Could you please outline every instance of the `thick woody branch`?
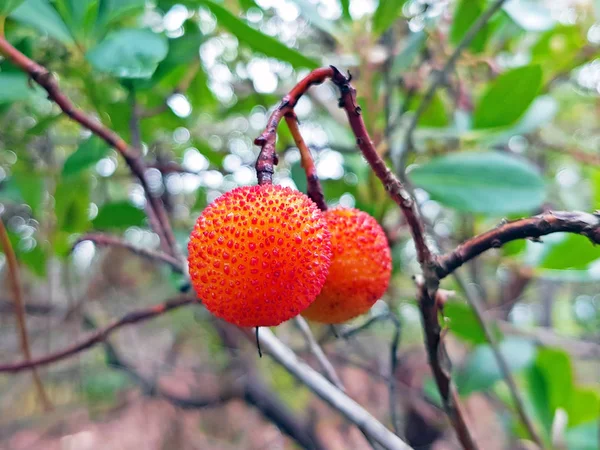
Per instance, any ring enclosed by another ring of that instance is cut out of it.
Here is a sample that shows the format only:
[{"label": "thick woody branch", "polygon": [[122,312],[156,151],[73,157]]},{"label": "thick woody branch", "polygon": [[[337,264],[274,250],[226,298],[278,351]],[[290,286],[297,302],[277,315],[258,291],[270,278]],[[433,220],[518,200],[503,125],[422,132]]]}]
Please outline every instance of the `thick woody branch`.
[{"label": "thick woody branch", "polygon": [[321,68],[313,71],[303,79],[285,96],[269,118],[266,129],[260,136],[255,139],[254,143],[262,148],[257,159],[256,166],[257,176],[259,185],[268,184],[272,183],[272,179],[274,172],[274,166],[277,165],[277,157],[275,149],[277,128],[280,122],[287,114],[292,112],[300,97],[306,93],[311,86],[320,84],[333,75],[333,68]]},{"label": "thick woody branch", "polygon": [[29,369],[46,365],[57,362],[70,357],[91,348],[107,339],[109,335],[122,327],[143,322],[157,317],[177,308],[197,302],[196,298],[188,296],[181,296],[169,300],[163,303],[150,307],[131,312],[92,333],[80,342],[75,344],[60,351],[37,358],[27,359],[16,363],[0,364],[0,373],[14,373]]},{"label": "thick woody branch", "polygon": [[555,211],[546,213],[533,217],[502,224],[494,229],[468,240],[449,253],[438,258],[435,265],[435,272],[440,279],[444,278],[466,262],[493,248],[498,248],[511,241],[519,239],[536,239],[542,236],[558,232],[566,232],[580,234],[586,236],[595,244],[600,244],[600,213],[591,214],[583,212],[571,212]]},{"label": "thick woody branch", "polygon": [[163,262],[171,266],[173,270],[182,273],[183,271],[182,263],[171,255],[158,251],[137,247],[125,241],[118,237],[100,233],[92,233],[81,236],[73,245],[73,249],[78,245],[85,241],[89,241],[100,247],[114,247],[123,248],[141,257],[156,261]]},{"label": "thick woody branch", "polygon": [[153,196],[145,178],[146,169],[140,153],[130,148],[121,137],[98,121],[77,108],[60,89],[56,80],[48,70],[27,57],[8,42],[5,37],[0,36],[0,52],[27,74],[38,84],[47,91],[49,99],[55,102],[67,116],[84,127],[103,140],[110,146],[119,152],[129,167],[134,176],[137,177],[147,197],[148,205],[147,211],[149,220],[154,231],[159,234],[164,251],[176,255],[177,251],[176,242],[164,206],[159,198]]}]

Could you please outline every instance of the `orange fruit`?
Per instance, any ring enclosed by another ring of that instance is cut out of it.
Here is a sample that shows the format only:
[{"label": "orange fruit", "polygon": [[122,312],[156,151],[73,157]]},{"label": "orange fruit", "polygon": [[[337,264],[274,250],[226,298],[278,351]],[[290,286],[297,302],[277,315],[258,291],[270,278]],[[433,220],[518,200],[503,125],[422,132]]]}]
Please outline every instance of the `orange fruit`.
[{"label": "orange fruit", "polygon": [[388,286],[392,268],[390,248],[383,229],[372,216],[356,209],[336,208],[323,212],[331,235],[333,255],[327,279],[318,298],[301,314],[308,319],[327,324],[338,324],[349,320],[368,311],[375,302],[382,297]]},{"label": "orange fruit", "polygon": [[215,315],[233,324],[246,327],[275,326],[297,315],[311,304],[321,290],[326,278],[331,259],[330,235],[323,214],[305,194],[286,187],[267,185],[239,187],[219,197],[202,212],[192,232],[188,246],[189,273],[195,290],[207,309]]}]

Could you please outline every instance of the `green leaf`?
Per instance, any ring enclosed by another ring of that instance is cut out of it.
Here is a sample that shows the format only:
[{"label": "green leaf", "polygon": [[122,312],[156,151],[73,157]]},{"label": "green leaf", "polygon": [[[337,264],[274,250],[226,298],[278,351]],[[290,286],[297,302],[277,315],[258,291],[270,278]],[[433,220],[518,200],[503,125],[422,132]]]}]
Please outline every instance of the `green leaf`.
[{"label": "green leaf", "polygon": [[48,0],[25,0],[25,1],[9,15],[12,19],[24,24],[31,26],[39,31],[43,32],[65,44],[74,44],[73,38],[68,28],[56,10]]},{"label": "green leaf", "polygon": [[556,408],[567,408],[570,400],[573,388],[573,379],[571,362],[567,353],[563,351],[549,348],[544,348],[539,351],[537,357],[536,364],[545,378],[547,383],[548,391],[548,402],[552,416]]},{"label": "green leaf", "polygon": [[600,210],[600,170],[596,169],[592,171],[591,179],[592,183],[593,197],[593,209]]},{"label": "green leaf", "polygon": [[429,193],[431,198],[445,205],[462,211],[489,214],[504,214],[528,212],[540,206],[545,197],[545,187],[543,179],[536,168],[528,162],[505,153],[491,152],[464,152],[452,154],[435,159],[410,171],[408,175],[412,182]]},{"label": "green leaf", "polygon": [[486,342],[486,337],[472,309],[465,303],[457,301],[449,301],[444,306],[444,315],[447,320],[447,324],[452,333],[461,339],[471,343],[478,344]]},{"label": "green leaf", "polygon": [[573,427],[596,419],[600,416],[600,394],[597,389],[580,387],[574,387],[567,410],[567,412],[569,419],[569,427]]},{"label": "green leaf", "polygon": [[[454,44],[458,44],[462,39],[471,26],[478,18],[482,14],[486,7],[486,2],[482,0],[461,0],[456,9],[450,32],[450,41]],[[478,53],[484,50],[489,33],[489,24],[486,23],[473,38],[469,47],[473,52]]]},{"label": "green leaf", "polygon": [[509,0],[504,4],[503,8],[513,21],[523,29],[527,31],[531,31],[535,32],[546,31],[554,27],[556,23],[550,10],[542,3],[536,0]]},{"label": "green leaf", "polygon": [[110,24],[139,10],[143,10],[145,4],[145,0],[100,0],[98,11],[97,27],[100,29]]},{"label": "green leaf", "polygon": [[94,136],[92,136],[81,143],[76,151],[70,155],[64,163],[62,172],[63,176],[70,176],[78,173],[86,169],[94,164],[104,157],[108,153],[109,148],[105,142]]},{"label": "green leaf", "polygon": [[111,33],[96,46],[87,52],[86,56],[94,68],[100,71],[108,73],[123,79],[138,79],[151,77],[160,62],[166,57],[168,50],[166,39],[161,35],[145,29],[124,29]]},{"label": "green leaf", "polygon": [[476,106],[473,119],[473,127],[477,129],[507,126],[517,121],[525,112],[536,96],[540,88],[542,79],[542,72],[539,65],[529,65],[507,71],[494,80]]},{"label": "green leaf", "polygon": [[24,73],[0,72],[0,105],[28,99],[32,96],[40,93],[41,89],[35,85],[29,83],[28,77]]},{"label": "green leaf", "polygon": [[44,189],[44,183],[43,178],[24,173],[15,173],[12,178],[12,180],[15,184],[24,203],[30,206],[35,216],[39,219],[40,206],[41,206],[45,190]]},{"label": "green leaf", "polygon": [[402,11],[402,7],[407,0],[379,0],[379,4],[373,16],[373,31],[375,35],[379,35],[388,29],[400,16]]},{"label": "green leaf", "polygon": [[235,16],[222,6],[209,0],[201,0],[201,3],[206,5],[216,17],[219,25],[225,28],[239,39],[240,44],[249,46],[250,48],[267,56],[288,62],[295,67],[304,67],[313,69],[319,66],[318,62],[287,46],[272,37],[265,34],[249,26],[243,21]]},{"label": "green leaf", "polygon": [[0,17],[5,17],[20,5],[25,0],[2,0],[2,2],[0,5]]},{"label": "green leaf", "polygon": [[57,231],[67,233],[77,233],[86,231],[89,226],[89,179],[80,175],[79,177],[74,177],[62,178],[56,187],[55,196],[55,213],[57,221]]},{"label": "green leaf", "polygon": [[127,202],[117,202],[113,203],[109,203],[101,207],[96,217],[92,222],[93,227],[100,230],[115,229],[124,229],[133,226],[142,226],[146,216],[144,211]]},{"label": "green leaf", "polygon": [[581,64],[582,58],[577,57],[582,48],[586,43],[585,35],[579,26],[566,26],[562,25],[548,31],[542,35],[532,49],[532,62],[540,64],[543,69],[544,80],[548,81],[559,73],[566,72]]},{"label": "green leaf", "polygon": [[350,0],[340,0],[340,5],[342,10],[342,14],[343,18],[347,21],[351,21],[352,19],[350,12]]},{"label": "green leaf", "polygon": [[98,12],[98,0],[55,0],[54,5],[64,20],[72,34],[78,42],[83,42],[85,38],[94,27]]},{"label": "green leaf", "polygon": [[91,372],[85,375],[83,381],[82,386],[83,392],[87,400],[92,403],[96,403],[113,402],[118,392],[124,389],[130,385],[129,379],[126,374],[116,371],[104,371],[100,372]]},{"label": "green leaf", "polygon": [[139,87],[148,88],[153,86],[164,78],[174,70],[181,66],[187,66],[193,61],[199,60],[199,50],[203,40],[203,36],[197,26],[194,23],[193,25],[182,37],[168,40],[168,51],[167,55],[163,61],[161,61],[150,80],[140,82]]},{"label": "green leaf", "polygon": [[[467,395],[473,392],[486,390],[492,387],[495,383],[503,378],[502,373],[497,363],[491,347],[487,344],[477,347],[470,355],[465,364],[457,374],[456,381],[460,395]],[[534,363],[537,349],[531,341],[512,337],[506,339],[499,344],[499,350],[504,357],[512,373],[520,372]]]},{"label": "green leaf", "polygon": [[552,246],[541,262],[540,267],[548,269],[556,269],[560,270],[571,269],[585,269],[592,262],[600,258],[600,246],[594,245],[587,237],[574,234],[565,234],[564,239]]},{"label": "green leaf", "polygon": [[[421,127],[426,127],[437,128],[446,127],[449,123],[448,115],[444,103],[440,94],[436,92],[428,106],[419,118],[418,125]],[[409,110],[413,111],[417,109],[422,100],[422,97],[415,97],[411,103]]]},{"label": "green leaf", "polygon": [[37,241],[37,245],[32,249],[28,251],[17,250],[17,257],[32,273],[41,278],[46,277],[46,270],[47,258],[46,253],[41,247],[40,243]]}]

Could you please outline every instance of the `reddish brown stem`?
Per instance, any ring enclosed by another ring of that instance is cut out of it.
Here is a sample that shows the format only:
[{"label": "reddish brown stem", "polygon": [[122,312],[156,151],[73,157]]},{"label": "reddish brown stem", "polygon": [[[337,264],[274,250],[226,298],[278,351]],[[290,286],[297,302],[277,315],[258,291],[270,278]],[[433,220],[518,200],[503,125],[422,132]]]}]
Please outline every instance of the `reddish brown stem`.
[{"label": "reddish brown stem", "polygon": [[581,212],[570,212],[557,211],[546,213],[533,217],[502,224],[496,228],[468,240],[449,253],[438,258],[435,267],[435,272],[440,279],[444,278],[466,262],[476,257],[482,253],[492,248],[498,248],[512,240],[529,238],[536,239],[542,236],[558,232],[567,232],[579,234],[586,236],[595,244],[600,244],[600,213],[592,214]]},{"label": "reddish brown stem", "polygon": [[285,119],[289,129],[300,152],[301,158],[301,164],[305,172],[307,181],[307,194],[317,205],[322,211],[328,210],[321,184],[317,175],[315,165],[311,153],[302,136],[299,129],[297,117],[293,111],[286,114]]},{"label": "reddish brown stem", "polygon": [[255,139],[254,143],[262,148],[257,159],[256,166],[258,185],[271,184],[274,171],[274,166],[277,165],[277,157],[275,149],[277,127],[284,116],[288,113],[292,112],[299,99],[311,86],[323,83],[327,79],[332,77],[333,73],[333,67],[317,69],[311,72],[308,76],[303,79],[285,96],[269,118],[266,129],[260,136]]},{"label": "reddish brown stem", "polygon": [[418,260],[427,277],[427,272],[432,266],[432,254],[426,241],[422,222],[414,200],[403,185],[387,166],[383,159],[378,154],[367,130],[361,113],[361,109],[356,100],[356,91],[350,84],[351,77],[346,78],[339,70],[332,68],[334,71],[332,79],[339,89],[341,94],[339,104],[346,112],[351,127],[356,137],[357,144],[371,167],[393,199],[401,209],[409,226],[416,248]]},{"label": "reddish brown stem", "polygon": [[54,363],[75,355],[88,349],[104,341],[112,333],[122,327],[142,322],[157,317],[177,308],[197,302],[198,300],[193,297],[187,296],[180,296],[154,306],[134,311],[127,314],[121,318],[113,321],[105,327],[99,329],[80,342],[66,348],[60,351],[34,359],[27,359],[19,362],[0,365],[0,372],[14,373]]},{"label": "reddish brown stem", "polygon": [[[25,311],[19,273],[19,267],[15,253],[10,241],[2,219],[0,217],[0,247],[4,252],[8,266],[9,282],[12,290],[15,313],[17,320],[19,334],[19,338],[23,355],[26,362],[30,362],[32,358],[27,331],[25,315]],[[47,411],[52,409],[52,405],[47,395],[40,377],[34,365],[31,370],[34,384],[42,404]]]},{"label": "reddish brown stem", "polygon": [[147,197],[148,204],[147,213],[152,228],[160,237],[163,250],[174,255],[178,254],[176,243],[163,203],[160,199],[152,195],[145,177],[146,168],[140,154],[131,149],[123,139],[114,132],[76,107],[60,89],[56,80],[48,70],[27,57],[9,43],[4,37],[0,35],[0,52],[25,72],[48,93],[48,97],[57,104],[66,115],[102,139],[121,154],[131,171],[138,179]]}]

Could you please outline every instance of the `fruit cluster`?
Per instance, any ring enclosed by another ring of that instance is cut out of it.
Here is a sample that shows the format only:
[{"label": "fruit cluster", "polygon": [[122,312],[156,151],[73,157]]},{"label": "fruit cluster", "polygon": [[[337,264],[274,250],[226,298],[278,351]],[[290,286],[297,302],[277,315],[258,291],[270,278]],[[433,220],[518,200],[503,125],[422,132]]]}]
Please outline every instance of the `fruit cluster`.
[{"label": "fruit cluster", "polygon": [[237,188],[221,196],[205,209],[197,221],[189,242],[189,271],[193,286],[207,309],[217,316],[233,324],[246,327],[275,326],[301,313],[308,319],[327,324],[341,323],[366,312],[386,292],[391,272],[391,256],[386,237],[381,227],[373,217],[357,209],[337,208],[323,212],[304,194],[289,188],[267,184]]}]

